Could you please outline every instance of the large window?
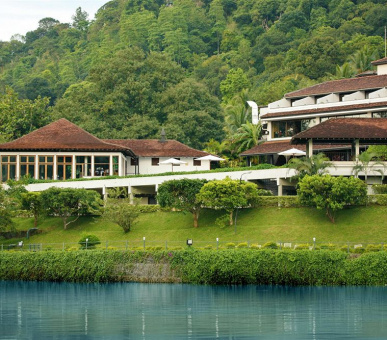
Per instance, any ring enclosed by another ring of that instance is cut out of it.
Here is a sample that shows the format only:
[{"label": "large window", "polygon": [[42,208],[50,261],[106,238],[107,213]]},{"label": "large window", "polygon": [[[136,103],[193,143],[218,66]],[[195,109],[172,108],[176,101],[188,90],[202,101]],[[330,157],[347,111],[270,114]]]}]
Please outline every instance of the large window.
[{"label": "large window", "polygon": [[372,113],[372,118],[387,118],[387,111],[384,111],[380,112],[376,112]]},{"label": "large window", "polygon": [[110,156],[96,156],[94,159],[94,167],[95,165],[94,174],[96,176],[104,176],[109,175]]},{"label": "large window", "polygon": [[91,157],[89,156],[75,156],[76,178],[81,178],[87,176],[91,176]]},{"label": "large window", "polygon": [[20,175],[21,177],[25,176],[29,176],[33,178],[35,177],[35,156],[20,156]]},{"label": "large window", "polygon": [[16,156],[2,156],[1,159],[1,177],[3,183],[9,179],[16,179]]},{"label": "large window", "polygon": [[39,164],[38,162],[39,170],[39,179],[53,179],[53,166],[54,168],[53,156],[39,156]]},{"label": "large window", "polygon": [[315,119],[302,119],[304,120],[284,121],[276,121],[272,122],[272,138],[276,138],[291,137],[298,133],[307,129],[317,124]]},{"label": "large window", "polygon": [[62,180],[71,179],[72,177],[72,156],[58,156],[57,159],[57,179]]}]

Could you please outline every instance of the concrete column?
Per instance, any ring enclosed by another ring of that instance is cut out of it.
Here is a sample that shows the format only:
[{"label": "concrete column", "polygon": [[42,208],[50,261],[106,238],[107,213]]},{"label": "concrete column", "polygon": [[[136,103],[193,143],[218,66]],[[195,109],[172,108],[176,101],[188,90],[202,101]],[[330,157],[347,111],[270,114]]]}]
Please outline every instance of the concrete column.
[{"label": "concrete column", "polygon": [[92,154],[91,157],[91,172],[90,172],[92,177],[96,176],[95,175],[95,165],[94,154]]},{"label": "concrete column", "polygon": [[34,177],[35,179],[39,179],[39,155],[35,155],[35,170]]},{"label": "concrete column", "polygon": [[314,140],[310,139],[307,141],[306,148],[306,157],[310,158],[313,154],[313,141]]},{"label": "concrete column", "polygon": [[127,190],[128,190],[128,194],[129,202],[131,204],[133,204],[133,197],[131,187],[129,184]]},{"label": "concrete column", "polygon": [[76,157],[74,154],[72,157],[72,179],[75,179],[76,177]]},{"label": "concrete column", "polygon": [[20,180],[20,156],[19,153],[16,157],[16,180]]},{"label": "concrete column", "polygon": [[118,174],[119,176],[123,176],[123,163],[124,163],[122,158],[124,157],[121,154],[118,159]]},{"label": "concrete column", "polygon": [[278,195],[279,196],[283,196],[283,186],[280,178],[277,178]]},{"label": "concrete column", "polygon": [[356,159],[359,155],[360,153],[360,143],[359,139],[356,139],[355,142],[355,153]]},{"label": "concrete column", "polygon": [[113,175],[113,155],[110,155],[109,158],[109,175]]},{"label": "concrete column", "polygon": [[53,163],[54,161],[53,168],[53,179],[56,180],[57,180],[57,155],[53,155]]},{"label": "concrete column", "polygon": [[102,194],[104,201],[106,201],[108,197],[106,196],[108,196],[107,193],[106,187],[105,184],[102,188]]}]

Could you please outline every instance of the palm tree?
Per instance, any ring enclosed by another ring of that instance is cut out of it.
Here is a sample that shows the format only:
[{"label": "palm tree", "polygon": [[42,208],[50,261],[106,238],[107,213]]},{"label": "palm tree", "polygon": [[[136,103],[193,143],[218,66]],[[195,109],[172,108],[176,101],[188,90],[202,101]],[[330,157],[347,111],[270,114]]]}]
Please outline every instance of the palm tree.
[{"label": "palm tree", "polygon": [[[360,172],[364,172],[365,178],[365,182],[367,182],[367,178],[369,173],[374,172],[380,173],[383,180],[385,170],[385,166],[383,162],[377,160],[377,154],[373,152],[369,152],[367,151],[362,153],[357,157],[356,162],[352,170],[354,176],[358,178]],[[383,170],[379,169],[375,169],[373,168],[377,165],[381,165],[383,168]],[[372,163],[370,162],[375,161]]]},{"label": "palm tree", "polygon": [[232,137],[233,142],[238,148],[239,153],[249,149],[263,142],[261,139],[262,131],[262,126],[260,122],[255,125],[250,122],[245,123],[241,125],[241,126]]},{"label": "palm tree", "polygon": [[293,158],[289,160],[288,164],[289,168],[295,169],[297,174],[294,176],[298,179],[302,178],[306,175],[321,175],[329,173],[328,168],[333,166],[328,157],[323,154],[324,153],[320,153],[309,157]]}]

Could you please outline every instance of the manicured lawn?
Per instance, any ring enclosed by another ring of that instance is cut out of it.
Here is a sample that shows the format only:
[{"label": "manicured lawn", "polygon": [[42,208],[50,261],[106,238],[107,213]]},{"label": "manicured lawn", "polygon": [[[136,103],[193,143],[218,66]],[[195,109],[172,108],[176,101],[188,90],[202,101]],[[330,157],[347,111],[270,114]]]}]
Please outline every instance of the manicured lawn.
[{"label": "manicured lawn", "polygon": [[[199,228],[193,228],[192,215],[179,212],[168,212],[146,213],[142,215],[139,221],[130,233],[124,234],[120,227],[101,218],[86,217],[81,219],[64,230],[60,218],[47,218],[41,221],[38,226],[44,233],[32,236],[29,240],[24,239],[24,244],[51,244],[55,248],[66,246],[77,246],[78,241],[84,233],[95,234],[101,239],[103,247],[112,246],[119,248],[126,247],[127,241],[130,246],[143,246],[143,237],[146,237],[146,246],[163,245],[167,242],[168,246],[184,246],[187,239],[192,238],[196,246],[216,245],[216,238],[220,239],[220,244],[231,242],[238,243],[245,242],[262,244],[268,241],[294,242],[311,244],[314,236],[318,243],[343,243],[347,242],[356,243],[387,243],[387,207],[375,206],[346,209],[337,213],[336,224],[330,223],[324,212],[311,208],[262,208],[241,210],[238,214],[236,233],[234,227],[220,227],[214,224],[216,218],[222,215],[221,211],[204,210],[199,220]],[[27,230],[33,227],[33,219],[17,219],[16,223],[19,230]],[[21,239],[0,240],[0,244],[15,243]]]}]

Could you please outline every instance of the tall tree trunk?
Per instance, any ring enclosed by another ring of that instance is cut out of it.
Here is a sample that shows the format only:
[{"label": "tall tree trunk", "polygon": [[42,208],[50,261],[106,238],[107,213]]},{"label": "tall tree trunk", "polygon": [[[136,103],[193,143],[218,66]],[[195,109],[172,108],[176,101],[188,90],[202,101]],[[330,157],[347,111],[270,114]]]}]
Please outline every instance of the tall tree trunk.
[{"label": "tall tree trunk", "polygon": [[198,223],[199,213],[198,211],[194,211],[192,212],[194,221],[194,227],[197,228],[198,228]]},{"label": "tall tree trunk", "polygon": [[233,210],[231,210],[229,216],[229,225],[232,226],[233,224]]}]

